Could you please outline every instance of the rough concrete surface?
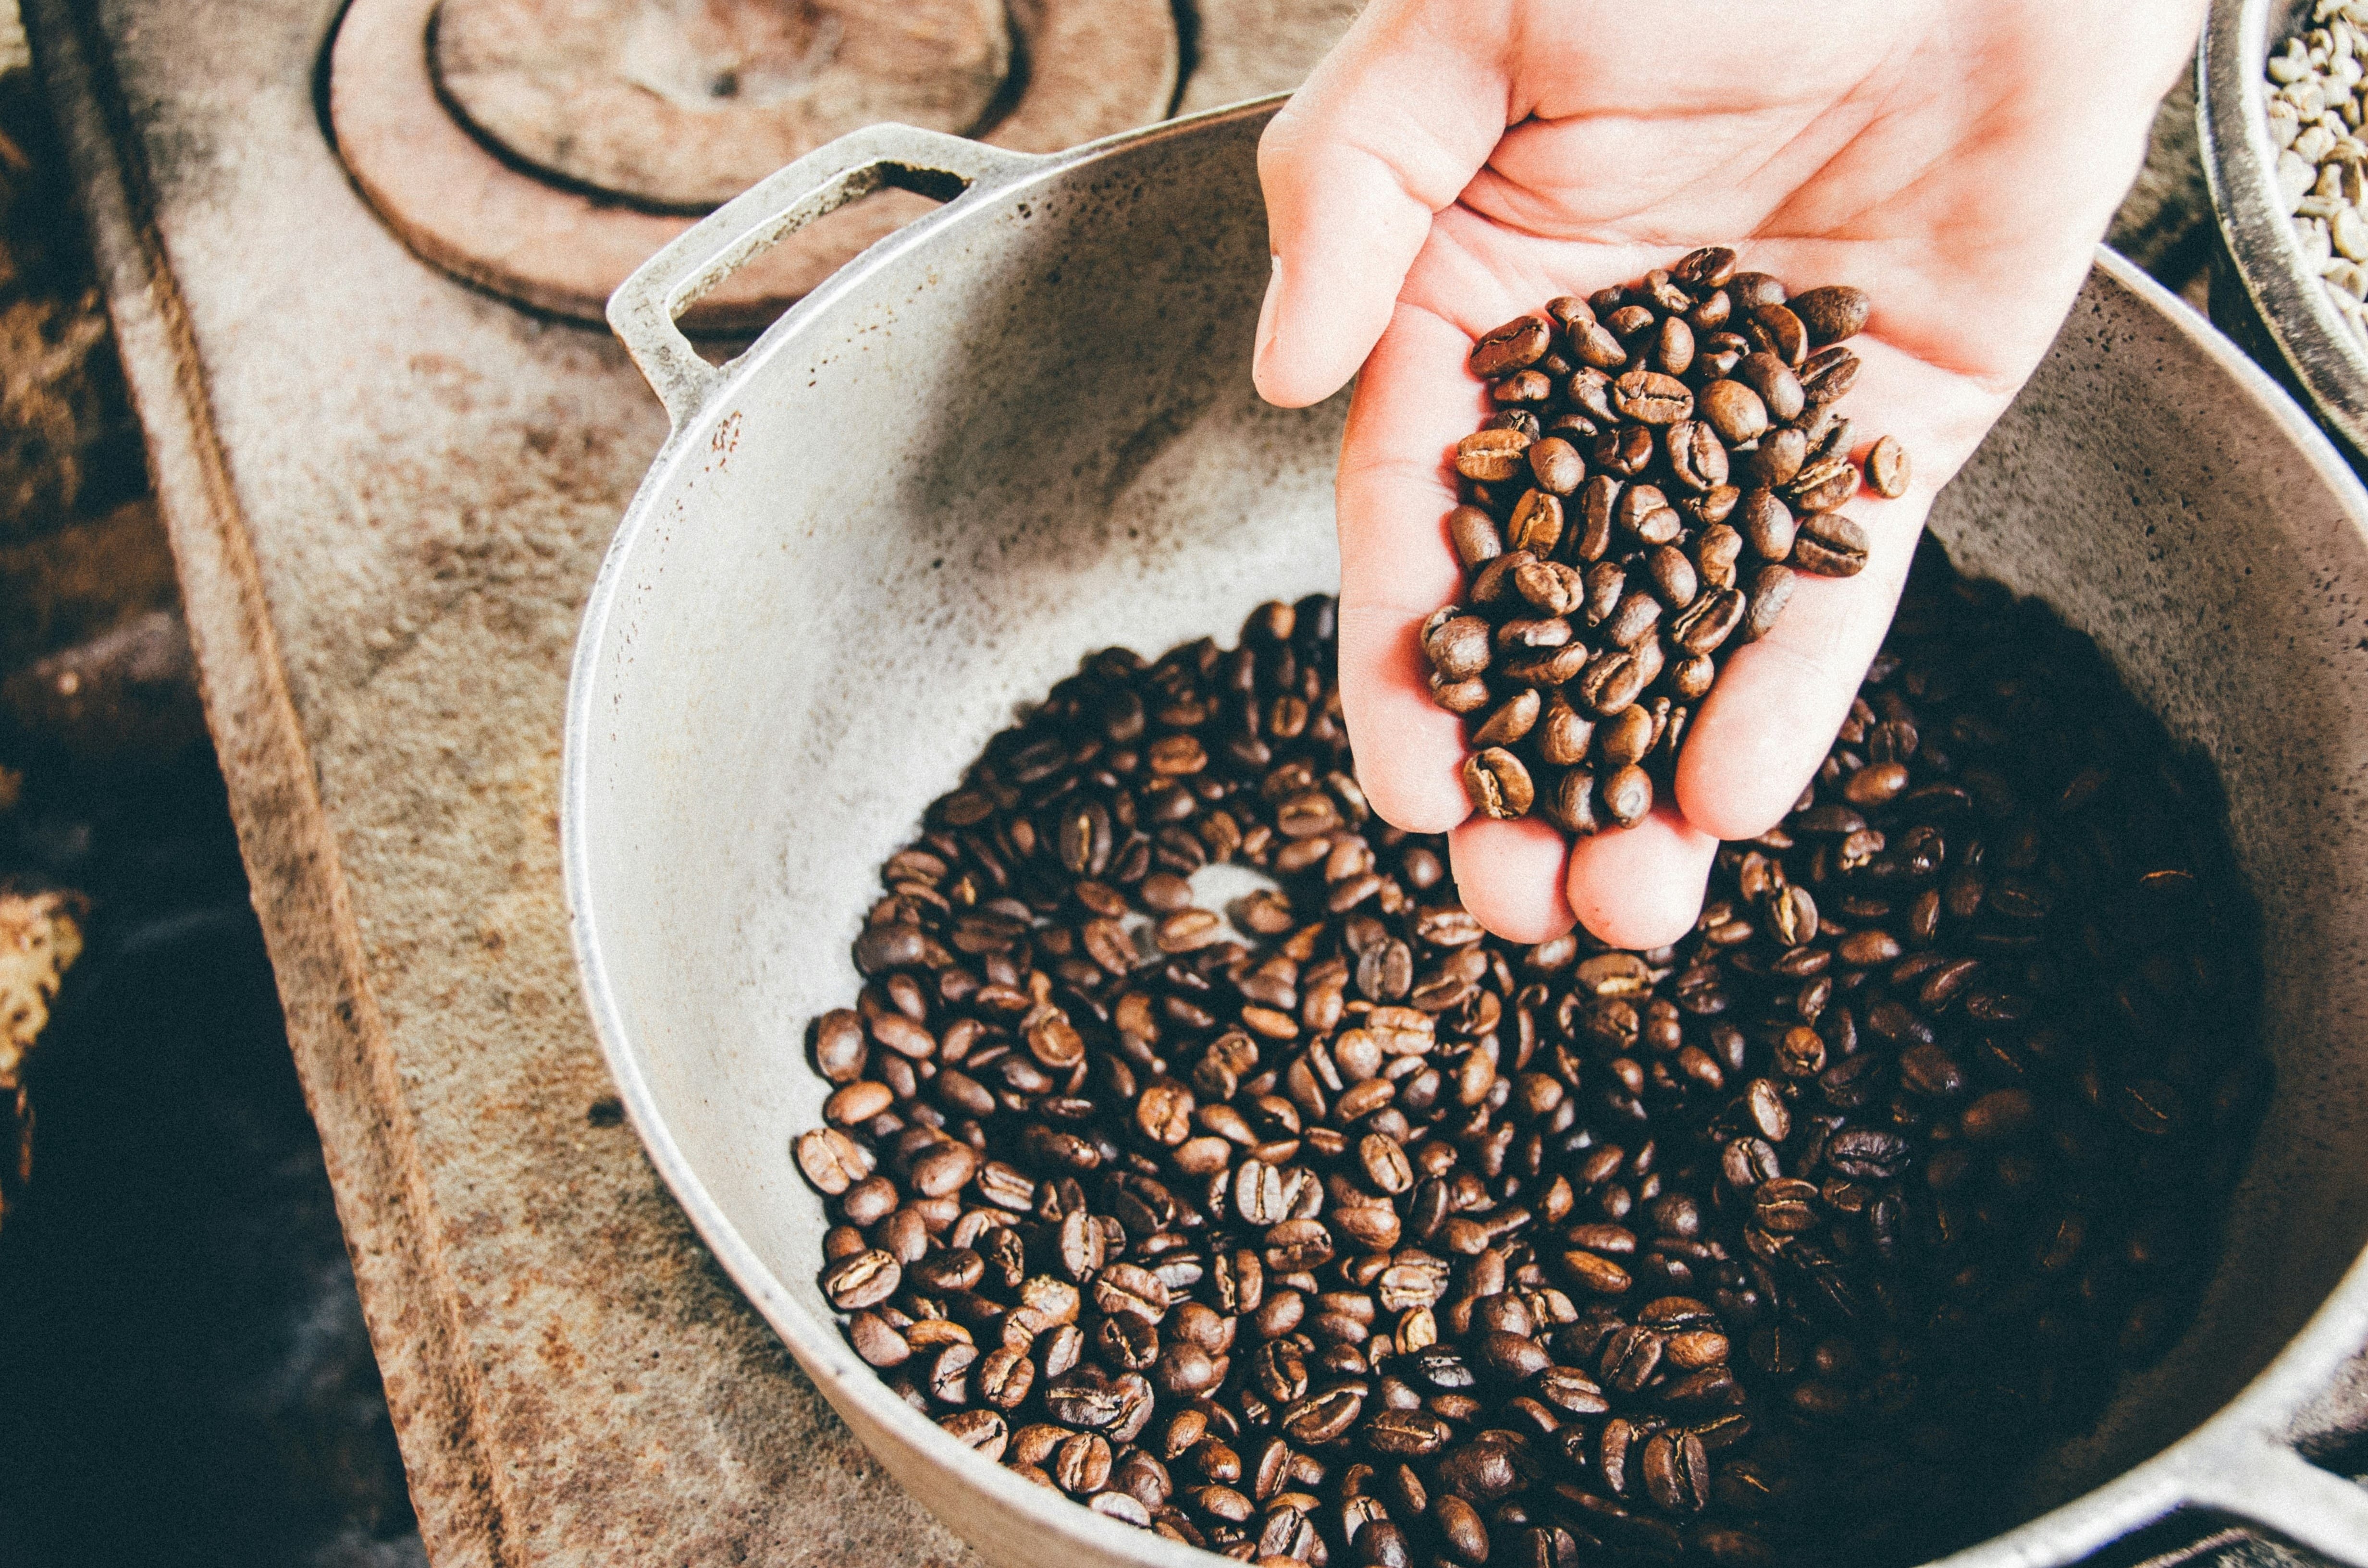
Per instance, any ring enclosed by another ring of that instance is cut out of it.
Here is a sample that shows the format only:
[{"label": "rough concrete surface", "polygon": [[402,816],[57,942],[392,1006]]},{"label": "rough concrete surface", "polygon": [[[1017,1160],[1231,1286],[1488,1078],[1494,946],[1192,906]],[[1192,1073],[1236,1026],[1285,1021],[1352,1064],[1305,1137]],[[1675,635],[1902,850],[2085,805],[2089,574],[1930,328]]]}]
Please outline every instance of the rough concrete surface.
[{"label": "rough concrete surface", "polygon": [[[538,318],[473,291],[418,261],[359,199],[316,119],[313,73],[337,0],[262,0],[198,7],[170,0],[30,0],[36,54],[66,122],[179,572],[213,728],[299,1062],[324,1146],[428,1549],[437,1563],[956,1562],[970,1554],[889,1482],[838,1424],[699,1244],[620,1121],[576,989],[560,886],[555,812],[561,706],[578,611],[609,533],[665,431],[660,409],[606,333]],[[1351,11],[1335,0],[1281,6],[1204,3],[1187,110],[1289,85]]]},{"label": "rough concrete surface", "polygon": [[29,4],[38,62],[64,119],[180,575],[212,725],[308,1097],[318,1125],[428,1550],[437,1563],[946,1562],[970,1554],[889,1482],[827,1410],[697,1242],[620,1121],[576,989],[560,890],[555,812],[560,715],[576,618],[609,535],[665,430],[660,409],[607,334],[536,318],[456,284],[404,250],[356,195],[316,119],[313,73],[336,0],[271,0],[199,7],[157,0]]}]

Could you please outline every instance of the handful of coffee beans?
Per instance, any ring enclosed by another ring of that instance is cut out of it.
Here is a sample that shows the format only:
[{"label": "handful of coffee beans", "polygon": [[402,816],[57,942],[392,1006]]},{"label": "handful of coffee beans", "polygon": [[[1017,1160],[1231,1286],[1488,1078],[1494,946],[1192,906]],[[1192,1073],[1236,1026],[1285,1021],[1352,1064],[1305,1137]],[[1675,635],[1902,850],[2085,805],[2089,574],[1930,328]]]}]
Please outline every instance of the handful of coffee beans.
[{"label": "handful of coffee beans", "polygon": [[[1463,496],[1447,527],[1468,579],[1463,602],[1438,610],[1420,631],[1437,702],[1467,718],[1474,748],[1462,775],[1474,808],[1498,819],[1540,812],[1574,836],[1636,824],[1668,780],[1693,708],[1710,690],[1725,656],[1774,627],[1801,573],[1848,577],[1866,564],[1866,535],[1838,509],[1858,491],[1850,424],[1834,407],[1858,377],[1859,358],[1844,343],[1867,323],[1870,299],[1856,288],[1826,286],[1794,296],[1768,274],[1735,271],[1736,253],[1713,246],[1586,300],[1565,296],[1481,337],[1469,358],[1498,408],[1453,454]],[[1906,492],[1909,463],[1897,440],[1884,437],[1866,454],[1866,481],[1885,497]]]},{"label": "handful of coffee beans", "polygon": [[854,949],[861,994],[815,1024],[811,1049],[832,1092],[793,1153],[832,1220],[817,1268],[855,1349],[902,1397],[981,1456],[1109,1517],[1267,1568],[1917,1562],[2010,1524],[2016,1476],[2095,1417],[2123,1368],[2149,1361],[2182,1330],[2262,1087],[2253,935],[2212,792],[2081,640],[2036,606],[1956,577],[1932,547],[1817,778],[1780,829],[1722,849],[1693,934],[1658,951],[1607,951],[1575,935],[1524,948],[1491,938],[1458,902],[1440,837],[1396,832],[1369,815],[1340,722],[1331,600],[1262,607],[1234,646],[1098,652],[987,750],[895,856]]}]

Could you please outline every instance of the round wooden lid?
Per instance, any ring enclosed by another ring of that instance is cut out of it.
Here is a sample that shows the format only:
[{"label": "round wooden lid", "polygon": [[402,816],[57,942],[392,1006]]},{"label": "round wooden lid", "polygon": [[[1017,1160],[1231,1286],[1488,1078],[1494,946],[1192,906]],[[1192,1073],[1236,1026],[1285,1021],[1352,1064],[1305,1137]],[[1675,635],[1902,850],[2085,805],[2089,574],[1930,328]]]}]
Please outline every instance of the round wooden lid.
[{"label": "round wooden lid", "polygon": [[[1015,151],[1049,152],[1159,120],[1176,96],[1179,50],[1169,0],[1009,0],[999,53],[975,25],[974,0],[818,0],[789,17],[756,0],[351,0],[330,47],[329,106],[332,132],[357,185],[404,242],[426,259],[475,285],[540,310],[596,323],[622,279],[709,209],[804,151],[861,122],[841,119],[903,90],[973,121],[945,125]],[[855,254],[931,206],[910,191],[886,190],[831,213],[769,249],[691,309],[687,327],[727,335],[758,329]],[[732,97],[764,101],[709,119],[626,75],[660,50],[595,44],[601,16],[628,36],[672,18],[664,65],[648,71],[680,94],[706,65],[711,92],[725,71],[739,72]],[[442,24],[450,19],[484,41],[467,46],[481,91],[457,110]],[[1001,61],[981,110],[968,111],[955,84],[984,48]],[[947,51],[924,85],[884,84],[885,58],[926,56],[936,40]],[[623,105],[615,127],[595,132],[593,107]],[[850,42],[856,22],[894,34],[894,41]],[[792,80],[803,68],[810,84],[835,83],[802,96]],[[741,8],[776,12],[771,22],[733,15]],[[532,58],[545,61],[542,83],[533,85]],[[729,172],[701,174],[700,156]],[[689,128],[672,146],[665,127]]]},{"label": "round wooden lid", "polygon": [[431,20],[430,65],[446,102],[484,137],[521,162],[561,179],[670,210],[706,211],[791,161],[848,131],[887,119],[962,135],[986,129],[1013,66],[1011,23],[1000,0],[441,0]]}]

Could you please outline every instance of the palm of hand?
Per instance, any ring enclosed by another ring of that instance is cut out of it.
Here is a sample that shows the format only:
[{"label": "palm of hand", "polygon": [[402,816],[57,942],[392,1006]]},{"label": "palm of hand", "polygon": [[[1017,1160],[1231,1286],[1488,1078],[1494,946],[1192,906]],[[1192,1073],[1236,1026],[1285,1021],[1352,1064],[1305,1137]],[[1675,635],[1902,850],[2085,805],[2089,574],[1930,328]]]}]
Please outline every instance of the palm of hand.
[{"label": "palm of hand", "polygon": [[[2049,344],[2135,159],[2094,155],[2128,105],[2047,91],[2063,28],[2049,16],[2006,6],[1978,25],[1897,6],[1863,19],[1864,46],[1711,94],[1637,65],[1669,54],[1667,13],[1622,19],[1567,4],[1516,13],[1530,28],[1506,32],[1512,71],[1451,73],[1433,88],[1475,100],[1433,112],[1492,136],[1485,167],[1463,183],[1445,137],[1424,142],[1384,119],[1358,124],[1349,156],[1382,159],[1417,194],[1427,173],[1446,186],[1359,381],[1340,463],[1342,686],[1365,789],[1383,816],[1408,829],[1452,832],[1456,878],[1473,912],[1506,937],[1536,941],[1579,918],[1607,941],[1645,948],[1673,939],[1691,925],[1718,838],[1756,835],[1781,817],[1824,755],[1890,618],[1931,496],[1970,453]],[[1869,570],[1850,580],[1804,580],[1774,633],[1735,655],[1691,729],[1676,794],[1640,826],[1568,848],[1550,824],[1472,818],[1456,770],[1463,751],[1461,722],[1430,703],[1412,629],[1461,588],[1441,521],[1456,497],[1442,456],[1487,406],[1463,359],[1474,336],[1548,300],[1633,278],[1703,243],[1735,245],[1747,267],[1805,286],[1848,281],[1875,297],[1872,329],[1853,343],[1864,368],[1843,411],[1857,420],[1858,447],[1887,430],[1915,454],[1915,483],[1894,502],[1864,493],[1849,509],[1874,541]],[[1290,403],[1289,329],[1262,323],[1260,386]],[[1278,244],[1285,310],[1301,258]],[[1269,142],[1303,134],[1285,115]]]}]

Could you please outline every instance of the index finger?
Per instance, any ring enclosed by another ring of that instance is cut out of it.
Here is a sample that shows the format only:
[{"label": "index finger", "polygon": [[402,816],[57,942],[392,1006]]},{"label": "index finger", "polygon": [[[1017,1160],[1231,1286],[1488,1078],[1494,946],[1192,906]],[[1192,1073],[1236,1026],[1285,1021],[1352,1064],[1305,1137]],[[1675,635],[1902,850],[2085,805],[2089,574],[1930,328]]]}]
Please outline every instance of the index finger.
[{"label": "index finger", "polygon": [[1446,454],[1478,421],[1482,405],[1478,384],[1463,369],[1471,340],[1462,328],[1422,308],[1401,303],[1359,378],[1344,437],[1336,492],[1341,566],[1338,657],[1342,702],[1360,783],[1376,812],[1397,827],[1418,832],[1444,832],[1463,821],[1471,808],[1457,773],[1463,750],[1461,720],[1432,701],[1417,633],[1426,617],[1460,597],[1463,575],[1447,535],[1446,517],[1457,501]]}]

